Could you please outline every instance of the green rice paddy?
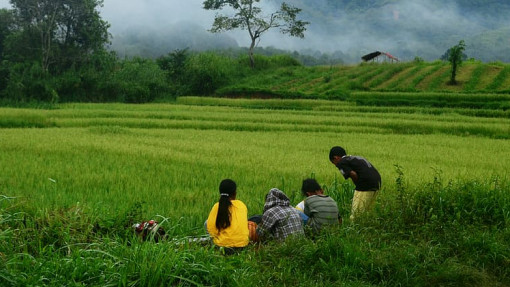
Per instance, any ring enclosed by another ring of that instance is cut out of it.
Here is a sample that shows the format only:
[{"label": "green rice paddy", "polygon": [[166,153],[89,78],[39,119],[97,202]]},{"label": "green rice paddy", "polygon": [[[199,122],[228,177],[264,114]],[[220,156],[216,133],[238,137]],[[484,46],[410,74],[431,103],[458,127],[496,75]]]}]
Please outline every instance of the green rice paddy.
[{"label": "green rice paddy", "polygon": [[[510,197],[508,188],[510,119],[506,110],[396,106],[364,106],[349,102],[318,100],[258,100],[185,97],[173,103],[136,105],[116,104],[61,104],[52,109],[30,109],[0,108],[0,244],[0,286],[80,285],[107,286],[284,285],[405,286],[447,285],[454,286],[504,286],[510,277],[509,248]],[[158,219],[173,239],[204,235],[203,223],[211,207],[218,199],[218,185],[223,178],[231,178],[238,183],[238,198],[247,204],[250,214],[261,214],[265,195],[273,186],[282,189],[295,205],[302,200],[300,190],[302,179],[315,177],[338,203],[343,217],[348,218],[353,185],[343,179],[328,158],[329,148],[340,144],[351,154],[364,156],[374,164],[382,175],[383,185],[376,208],[378,219],[359,225],[345,225],[316,239],[254,247],[239,256],[224,258],[213,249],[172,243],[144,244],[131,241],[130,223],[148,219]]]}]

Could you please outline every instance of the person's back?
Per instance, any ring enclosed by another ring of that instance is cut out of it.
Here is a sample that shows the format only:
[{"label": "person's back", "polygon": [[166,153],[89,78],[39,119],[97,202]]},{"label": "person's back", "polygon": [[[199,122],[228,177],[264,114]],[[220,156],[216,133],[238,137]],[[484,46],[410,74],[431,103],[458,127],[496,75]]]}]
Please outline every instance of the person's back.
[{"label": "person's back", "polygon": [[377,196],[377,192],[381,187],[381,177],[377,169],[366,159],[364,157],[347,155],[344,149],[340,146],[336,146],[331,148],[329,156],[330,162],[336,166],[346,180],[350,177],[355,185],[355,192],[353,197],[350,220],[353,221],[361,214],[371,210],[375,202]]},{"label": "person's back", "polygon": [[323,225],[334,225],[338,224],[339,217],[338,208],[337,204],[334,199],[326,195],[313,195],[308,197],[305,201],[305,206],[304,213],[309,216],[307,225],[316,230],[320,230]]},{"label": "person's back", "polygon": [[215,225],[216,218],[218,210],[219,203],[216,203],[211,210],[210,214],[207,221],[207,229],[212,238],[215,245],[226,247],[243,247],[249,244],[248,236],[249,232],[248,230],[247,209],[244,203],[239,200],[231,200],[232,204],[229,208],[231,215],[231,222],[229,227],[219,230]]},{"label": "person's back", "polygon": [[283,240],[292,235],[304,235],[301,217],[296,209],[290,205],[290,200],[282,191],[276,188],[272,188],[267,194],[261,223],[257,228],[258,237],[263,239],[266,238],[271,237],[278,240]]},{"label": "person's back", "polygon": [[345,177],[344,173],[348,173],[352,170],[357,173],[358,178],[355,183],[356,187],[356,190],[363,191],[375,191],[379,190],[381,183],[381,176],[377,170],[368,160],[363,157],[359,156],[345,155],[341,159],[337,165],[337,167]]},{"label": "person's back", "polygon": [[313,231],[319,231],[323,225],[337,225],[339,222],[339,216],[338,207],[336,201],[329,196],[323,194],[323,190],[322,189],[315,179],[304,179],[302,186],[302,194],[307,197],[304,201],[304,213],[309,217],[307,225],[311,227]]},{"label": "person's back", "polygon": [[236,200],[236,185],[232,180],[226,179],[221,182],[220,187],[220,200],[212,208],[209,214],[206,224],[208,233],[212,237],[214,244],[221,247],[237,248],[246,247],[249,243],[249,237],[247,209],[246,205],[239,200]]}]

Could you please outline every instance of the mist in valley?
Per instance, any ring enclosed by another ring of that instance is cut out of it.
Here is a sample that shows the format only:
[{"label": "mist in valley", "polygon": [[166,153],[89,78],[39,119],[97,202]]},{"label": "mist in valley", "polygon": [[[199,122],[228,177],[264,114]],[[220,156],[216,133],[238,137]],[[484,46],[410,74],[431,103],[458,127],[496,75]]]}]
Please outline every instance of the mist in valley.
[{"label": "mist in valley", "polygon": [[[258,47],[270,47],[288,51],[320,56],[321,53],[340,55],[346,63],[359,62],[362,55],[375,51],[387,52],[404,61],[413,60],[416,56],[429,61],[439,59],[447,49],[462,40],[466,42],[466,55],[485,61],[510,61],[505,52],[510,46],[510,18],[499,15],[486,15],[465,9],[454,1],[441,2],[434,0],[384,1],[385,5],[368,6],[360,10],[330,9],[331,1],[327,0],[306,1],[302,0],[290,0],[285,2],[303,9],[299,18],[310,23],[303,39],[283,35],[276,29],[265,32],[257,43]],[[102,17],[111,25],[109,31],[112,35],[111,48],[123,56],[157,57],[179,49],[187,48],[199,51],[243,47],[249,46],[250,38],[246,30],[238,30],[215,34],[208,32],[213,22],[216,13],[229,14],[233,11],[210,11],[202,9],[204,0],[105,0],[103,6],[99,9]],[[281,1],[261,1],[262,9],[268,13],[277,10]],[[1,7],[8,7],[8,1],[0,0]]]}]

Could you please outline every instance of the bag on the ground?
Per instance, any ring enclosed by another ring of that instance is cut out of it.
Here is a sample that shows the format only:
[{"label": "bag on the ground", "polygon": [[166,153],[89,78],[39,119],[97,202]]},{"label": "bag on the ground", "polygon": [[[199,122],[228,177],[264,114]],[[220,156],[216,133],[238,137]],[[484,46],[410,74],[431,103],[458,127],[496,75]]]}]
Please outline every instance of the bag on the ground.
[{"label": "bag on the ground", "polygon": [[151,240],[155,240],[153,241],[157,242],[165,237],[166,233],[163,228],[159,226],[158,222],[154,220],[150,220],[148,221],[144,221],[140,223],[137,223],[132,226],[134,228],[135,234],[136,234],[144,241]]}]

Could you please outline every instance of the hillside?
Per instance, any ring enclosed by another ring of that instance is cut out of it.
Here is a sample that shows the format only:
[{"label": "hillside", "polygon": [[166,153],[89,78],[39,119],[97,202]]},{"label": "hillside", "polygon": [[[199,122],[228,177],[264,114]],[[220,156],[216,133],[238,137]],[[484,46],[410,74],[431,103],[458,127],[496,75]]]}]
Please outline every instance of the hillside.
[{"label": "hillside", "polygon": [[348,66],[280,68],[273,71],[266,71],[249,76],[217,91],[218,95],[226,96],[269,97],[315,98],[348,100],[367,105],[397,105],[478,108],[486,108],[506,110],[510,110],[510,65],[504,64],[488,64],[475,61],[464,62],[458,71],[457,77],[458,85],[449,85],[450,73],[450,65],[446,62],[435,61],[436,62],[380,63],[366,63]]}]

